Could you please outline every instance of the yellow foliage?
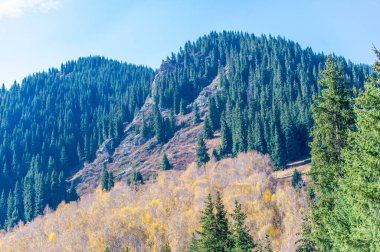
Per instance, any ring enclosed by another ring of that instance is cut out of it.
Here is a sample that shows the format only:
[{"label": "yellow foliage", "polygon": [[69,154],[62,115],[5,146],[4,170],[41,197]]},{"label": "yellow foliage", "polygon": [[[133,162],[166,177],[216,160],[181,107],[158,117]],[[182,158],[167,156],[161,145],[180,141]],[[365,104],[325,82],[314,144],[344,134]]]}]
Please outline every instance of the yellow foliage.
[{"label": "yellow foliage", "polygon": [[263,201],[266,205],[267,204],[271,203],[272,195],[271,191],[269,190],[271,189],[266,189],[263,196]]},{"label": "yellow foliage", "polygon": [[161,251],[165,244],[170,244],[171,251],[187,251],[191,241],[192,233],[199,229],[200,225],[199,220],[209,192],[215,195],[216,190],[220,190],[227,211],[231,213],[236,200],[240,202],[247,217],[246,224],[251,231],[255,241],[263,240],[269,234],[274,251],[294,251],[294,242],[299,239],[296,234],[300,232],[299,228],[304,210],[304,204],[292,187],[275,183],[271,176],[270,159],[266,156],[254,152],[246,154],[241,154],[237,159],[225,159],[215,163],[210,162],[202,169],[197,168],[195,164],[191,164],[186,171],[175,171],[159,172],[156,183],[150,183],[142,186],[137,191],[127,187],[125,184],[119,183],[108,193],[98,189],[93,193],[82,197],[78,204],[73,203],[59,206],[56,212],[38,218],[32,222],[16,228],[11,232],[0,234],[0,251],[103,251],[107,246],[113,251],[123,251],[127,247],[132,251]]},{"label": "yellow foliage", "polygon": [[48,236],[48,241],[50,242],[56,240],[56,234],[53,232],[49,234],[51,235]]},{"label": "yellow foliage", "polygon": [[279,232],[275,227],[271,226],[268,231],[268,234],[272,237],[273,237],[277,236]]}]

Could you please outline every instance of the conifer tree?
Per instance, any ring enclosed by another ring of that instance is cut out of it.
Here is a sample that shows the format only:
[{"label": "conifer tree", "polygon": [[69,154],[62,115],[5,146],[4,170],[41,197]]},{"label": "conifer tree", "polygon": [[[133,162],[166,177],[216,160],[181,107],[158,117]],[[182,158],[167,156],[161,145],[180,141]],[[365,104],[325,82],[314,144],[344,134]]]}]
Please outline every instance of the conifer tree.
[{"label": "conifer tree", "polygon": [[165,141],[165,128],[164,130],[165,123],[160,111],[157,105],[154,108],[153,112],[154,126],[154,130],[156,138],[159,143],[164,143]]},{"label": "conifer tree", "polygon": [[200,123],[200,119],[199,110],[196,102],[194,102],[193,106],[193,110],[194,116],[193,121],[194,125],[196,125]]},{"label": "conifer tree", "polygon": [[217,250],[216,244],[218,243],[216,229],[217,231],[216,223],[216,219],[214,213],[214,204],[212,200],[211,194],[209,194],[207,198],[205,210],[202,211],[201,222],[201,231],[197,233],[199,233],[200,237],[198,241],[198,244],[200,251],[217,251],[216,248]]},{"label": "conifer tree", "polygon": [[370,76],[364,86],[364,89],[355,100],[355,113],[357,117],[355,130],[350,132],[348,144],[344,150],[343,157],[345,161],[344,168],[346,175],[340,184],[339,192],[338,205],[335,209],[335,214],[333,219],[336,220],[332,236],[334,242],[339,249],[346,251],[380,251],[380,202],[379,198],[380,194],[380,92],[380,53],[375,50],[379,61],[375,63],[374,68],[377,74],[377,78]]},{"label": "conifer tree", "polygon": [[77,201],[79,198],[79,196],[75,188],[73,181],[72,181],[70,185],[70,187],[67,193],[67,201],[69,202],[73,201]]},{"label": "conifer tree", "polygon": [[225,115],[226,114],[223,114],[221,120],[221,138],[220,155],[224,155],[229,154],[232,152],[232,137],[231,132],[226,120]]},{"label": "conifer tree", "polygon": [[321,87],[323,88],[321,96],[316,97],[316,103],[312,107],[315,124],[312,129],[311,134],[313,139],[310,145],[311,147],[312,162],[311,173],[315,181],[315,189],[316,199],[315,203],[311,206],[311,210],[308,216],[311,225],[309,234],[304,232],[304,239],[309,240],[307,244],[315,244],[317,250],[322,251],[334,250],[331,236],[334,229],[332,214],[335,208],[336,202],[336,191],[339,181],[343,176],[342,149],[346,146],[347,135],[349,131],[353,126],[354,118],[351,99],[351,95],[352,91],[349,84],[343,80],[342,70],[338,69],[337,62],[329,55],[326,62],[326,69],[322,72],[323,78],[320,82]]},{"label": "conifer tree", "polygon": [[213,131],[212,129],[209,115],[207,115],[204,122],[203,128],[203,132],[204,136],[206,139],[210,139],[213,138]]},{"label": "conifer tree", "polygon": [[142,119],[142,123],[140,131],[141,132],[141,136],[145,138],[147,138],[150,132],[149,128],[144,117]]},{"label": "conifer tree", "polygon": [[114,186],[114,180],[113,173],[111,172],[109,172],[108,175],[107,187],[107,191],[110,191]]},{"label": "conifer tree", "polygon": [[162,159],[162,164],[161,166],[162,170],[165,170],[163,171],[171,169],[171,166],[167,157],[166,153],[165,152]]},{"label": "conifer tree", "polygon": [[138,171],[134,173],[133,181],[136,183],[144,184],[144,182],[142,174],[141,175],[140,171]]},{"label": "conifer tree", "polygon": [[300,172],[296,169],[295,169],[292,176],[292,182],[291,182],[294,189],[299,190],[301,187],[300,183],[302,182],[302,176],[301,172]]},{"label": "conifer tree", "polygon": [[28,222],[34,217],[34,206],[33,201],[34,203],[34,197],[33,193],[34,189],[32,184],[33,182],[31,176],[27,176],[24,180],[23,191],[23,193],[24,213],[25,221]]},{"label": "conifer tree", "polygon": [[181,99],[180,102],[180,113],[181,115],[185,115],[186,113],[186,107],[185,103],[183,99]]},{"label": "conifer tree", "polygon": [[199,244],[199,243],[194,233],[193,232],[191,241],[190,245],[189,252],[198,252],[200,251]]},{"label": "conifer tree", "polygon": [[208,156],[207,148],[205,143],[204,138],[201,133],[201,135],[198,138],[198,143],[196,151],[196,156],[198,168],[199,167],[203,165],[209,161],[210,159],[209,154]]},{"label": "conifer tree", "polygon": [[4,223],[6,216],[6,201],[5,194],[4,190],[3,190],[0,196],[0,229],[4,228]]},{"label": "conifer tree", "polygon": [[38,173],[38,174],[35,175],[34,180],[35,185],[34,186],[34,217],[35,217],[43,213],[44,207],[45,207],[47,190],[46,189],[46,185],[43,178],[43,175]]},{"label": "conifer tree", "polygon": [[243,213],[241,208],[241,204],[239,204],[236,200],[235,202],[235,207],[233,211],[232,217],[233,221],[232,230],[232,239],[234,246],[233,250],[231,251],[238,252],[245,252],[252,251],[252,249],[256,247],[256,244],[254,243],[252,238],[249,233],[249,230],[245,223],[246,218],[246,214]]},{"label": "conifer tree", "polygon": [[214,204],[215,210],[216,210],[215,214],[216,230],[216,237],[217,243],[214,245],[216,249],[216,251],[227,251],[233,247],[233,242],[231,239],[231,234],[229,229],[229,225],[227,217],[227,212],[224,208],[224,204],[223,204],[221,196],[219,192],[216,193],[216,198]]},{"label": "conifer tree", "polygon": [[208,113],[210,121],[210,126],[211,126],[213,131],[214,131],[220,128],[220,117],[218,112],[218,108],[216,106],[215,98],[211,96],[209,99],[208,104]]},{"label": "conifer tree", "polygon": [[102,172],[100,180],[101,180],[101,184],[102,188],[104,191],[108,191],[108,184],[109,178],[109,174],[105,166],[104,165]]}]

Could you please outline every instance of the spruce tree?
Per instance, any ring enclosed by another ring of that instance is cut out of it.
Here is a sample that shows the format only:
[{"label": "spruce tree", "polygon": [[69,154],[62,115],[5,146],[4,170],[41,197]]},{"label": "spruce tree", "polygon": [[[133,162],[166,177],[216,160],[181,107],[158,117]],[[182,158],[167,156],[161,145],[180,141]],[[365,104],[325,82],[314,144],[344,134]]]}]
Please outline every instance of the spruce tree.
[{"label": "spruce tree", "polygon": [[292,186],[293,188],[297,190],[299,190],[301,187],[302,180],[302,176],[301,172],[300,172],[296,169],[295,169],[292,176],[292,182],[291,180]]},{"label": "spruce tree", "polygon": [[196,102],[194,102],[193,107],[193,111],[194,115],[193,120],[194,125],[195,125],[199,124],[201,120],[200,119],[199,110]]},{"label": "spruce tree", "polygon": [[199,246],[199,242],[196,237],[194,233],[193,232],[192,237],[190,245],[189,252],[199,252],[200,250]]},{"label": "spruce tree", "polygon": [[23,186],[23,197],[24,209],[24,213],[25,221],[27,222],[31,221],[34,216],[34,203],[33,205],[34,200],[34,196],[33,191],[34,193],[33,181],[31,177],[32,176],[27,176],[24,181]]},{"label": "spruce tree", "polygon": [[216,223],[216,219],[214,213],[214,204],[212,200],[211,194],[209,194],[207,198],[206,205],[205,209],[202,211],[201,222],[201,230],[202,231],[198,232],[199,236],[200,236],[198,241],[199,251],[217,251],[216,248],[217,250],[216,244],[218,243],[216,229],[217,231]]},{"label": "spruce tree", "polygon": [[165,138],[165,128],[164,130],[165,123],[160,111],[157,105],[156,104],[153,111],[154,129],[155,135],[159,143],[164,143],[166,139]]},{"label": "spruce tree", "polygon": [[220,154],[221,156],[232,153],[232,138],[231,131],[228,125],[224,114],[223,113],[221,120],[221,139]]},{"label": "spruce tree", "polygon": [[166,153],[164,153],[162,160],[162,162],[161,169],[165,171],[166,170],[172,169],[171,168],[171,166],[167,157]]},{"label": "spruce tree", "polygon": [[216,230],[216,238],[217,242],[215,245],[216,251],[229,251],[233,246],[233,242],[231,239],[231,234],[229,229],[229,225],[227,217],[227,212],[224,208],[224,204],[223,204],[221,196],[219,192],[216,193],[216,198],[214,204],[215,210],[216,210],[215,214]]},{"label": "spruce tree", "polygon": [[343,251],[380,251],[380,188],[380,76],[380,53],[375,50],[379,61],[373,66],[377,74],[377,78],[370,76],[364,86],[364,89],[355,100],[355,113],[357,117],[355,130],[350,132],[348,144],[344,150],[343,157],[345,161],[344,168],[346,175],[340,184],[339,192],[338,205],[335,209],[335,214],[333,219],[336,221],[333,231],[333,240],[337,247]]},{"label": "spruce tree", "polygon": [[79,196],[75,188],[73,181],[72,181],[70,185],[70,187],[67,193],[67,202],[76,201],[79,199]]},{"label": "spruce tree", "polygon": [[211,124],[209,115],[207,115],[204,122],[203,128],[203,132],[204,136],[206,139],[210,139],[213,138],[213,130]]},{"label": "spruce tree", "polygon": [[107,191],[108,191],[108,184],[109,178],[109,174],[105,166],[104,165],[102,172],[100,180],[101,182],[102,190]]},{"label": "spruce tree", "polygon": [[252,251],[252,249],[256,247],[256,244],[254,243],[252,238],[249,233],[249,230],[245,223],[246,218],[246,214],[243,213],[241,208],[241,204],[240,204],[236,201],[235,200],[235,205],[232,216],[233,221],[232,230],[232,239],[234,246],[232,250],[232,251],[237,252],[245,252]]},{"label": "spruce tree", "polygon": [[196,152],[196,160],[198,167],[200,167],[206,163],[210,160],[210,158],[208,154],[206,145],[204,139],[204,138],[201,133],[201,135],[198,138],[198,140]]},{"label": "spruce tree", "polygon": [[315,124],[310,132],[313,139],[310,145],[311,149],[312,161],[311,174],[314,180],[316,199],[315,203],[311,206],[311,210],[308,216],[311,225],[309,233],[304,233],[304,239],[309,240],[308,244],[315,244],[317,250],[324,251],[333,250],[332,235],[334,228],[332,213],[334,211],[336,203],[336,191],[339,181],[344,175],[343,170],[342,149],[346,146],[347,135],[349,131],[353,126],[354,118],[351,99],[352,91],[349,84],[343,80],[342,70],[338,69],[337,62],[329,55],[326,61],[326,69],[322,72],[323,78],[319,83],[323,89],[321,96],[315,98],[316,101],[312,108],[313,113],[313,117]]},{"label": "spruce tree", "polygon": [[181,115],[185,115],[186,113],[186,107],[185,103],[183,99],[181,99],[180,102],[180,113]]},{"label": "spruce tree", "polygon": [[142,174],[141,175],[140,171],[136,171],[134,174],[133,181],[136,183],[144,184],[144,182]]},{"label": "spruce tree", "polygon": [[7,208],[5,194],[4,190],[3,190],[0,196],[0,229],[4,228],[4,223],[6,216],[6,206]]},{"label": "spruce tree", "polygon": [[111,172],[109,172],[108,175],[107,187],[107,191],[110,191],[114,186],[114,180],[113,173]]}]

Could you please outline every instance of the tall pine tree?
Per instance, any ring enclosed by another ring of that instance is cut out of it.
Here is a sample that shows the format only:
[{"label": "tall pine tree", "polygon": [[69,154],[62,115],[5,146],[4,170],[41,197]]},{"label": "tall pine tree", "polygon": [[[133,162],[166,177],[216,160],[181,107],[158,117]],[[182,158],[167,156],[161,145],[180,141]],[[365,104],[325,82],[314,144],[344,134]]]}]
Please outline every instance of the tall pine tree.
[{"label": "tall pine tree", "polygon": [[342,70],[338,68],[337,62],[330,56],[328,56],[325,69],[322,73],[324,78],[319,83],[322,88],[322,92],[321,96],[315,98],[316,101],[312,108],[315,125],[312,128],[311,135],[313,139],[310,145],[311,147],[312,161],[311,174],[314,179],[314,183],[316,198],[315,202],[310,208],[310,212],[308,216],[310,225],[312,225],[307,229],[311,232],[304,232],[304,239],[307,240],[307,244],[313,244],[318,251],[328,251],[333,250],[332,235],[334,228],[332,213],[336,206],[336,191],[339,181],[344,177],[343,169],[342,150],[346,144],[348,132],[353,126],[354,118],[351,99],[352,91],[350,84],[344,81],[342,74]]},{"label": "tall pine tree", "polygon": [[[380,78],[369,77],[364,86],[364,90],[360,94],[355,100],[356,128],[350,132],[348,144],[343,153],[343,157],[345,161],[344,168],[346,175],[339,185],[339,192],[338,205],[335,209],[335,214],[333,219],[336,220],[333,235],[334,244],[342,251],[380,251],[380,141]],[[375,50],[379,60],[374,67],[379,77],[380,75],[380,53]]]}]

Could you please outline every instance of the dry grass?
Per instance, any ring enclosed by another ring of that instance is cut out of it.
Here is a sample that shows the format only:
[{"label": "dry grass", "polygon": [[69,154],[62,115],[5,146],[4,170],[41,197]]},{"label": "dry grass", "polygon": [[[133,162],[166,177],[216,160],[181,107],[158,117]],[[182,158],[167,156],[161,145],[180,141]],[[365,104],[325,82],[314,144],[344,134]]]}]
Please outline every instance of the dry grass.
[{"label": "dry grass", "polygon": [[295,251],[295,243],[306,205],[305,200],[289,186],[277,183],[271,176],[272,170],[269,157],[256,153],[240,154],[237,159],[226,159],[216,163],[210,163],[201,169],[192,164],[184,171],[176,171],[160,172],[155,183],[150,183],[135,190],[119,182],[111,192],[105,193],[98,189],[93,193],[85,196],[77,203],[64,204],[60,205],[57,211],[38,218],[27,225],[18,227],[14,231],[1,235],[0,242],[0,251],[103,251],[107,245],[113,251],[122,251],[127,246],[134,251],[162,251],[163,244],[168,243],[173,251],[187,251],[192,233],[199,228],[200,212],[203,208],[207,194],[220,191],[227,209],[231,212],[235,200],[241,202],[248,217],[247,224],[256,242],[261,240],[268,234],[273,245],[274,251]]}]

